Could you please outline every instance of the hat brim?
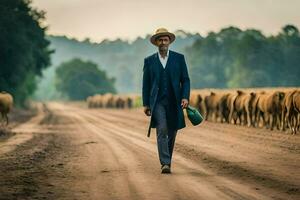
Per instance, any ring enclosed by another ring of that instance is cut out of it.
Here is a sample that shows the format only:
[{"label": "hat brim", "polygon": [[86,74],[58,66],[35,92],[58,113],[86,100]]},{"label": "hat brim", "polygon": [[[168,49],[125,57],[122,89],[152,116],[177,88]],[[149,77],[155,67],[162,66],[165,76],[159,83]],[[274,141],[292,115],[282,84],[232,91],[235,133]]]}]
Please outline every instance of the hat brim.
[{"label": "hat brim", "polygon": [[165,33],[161,33],[153,34],[155,35],[151,36],[150,41],[153,45],[157,46],[156,44],[156,40],[158,37],[165,36],[169,36],[170,40],[170,43],[172,43],[175,39],[176,38],[174,34],[169,32],[163,32]]}]

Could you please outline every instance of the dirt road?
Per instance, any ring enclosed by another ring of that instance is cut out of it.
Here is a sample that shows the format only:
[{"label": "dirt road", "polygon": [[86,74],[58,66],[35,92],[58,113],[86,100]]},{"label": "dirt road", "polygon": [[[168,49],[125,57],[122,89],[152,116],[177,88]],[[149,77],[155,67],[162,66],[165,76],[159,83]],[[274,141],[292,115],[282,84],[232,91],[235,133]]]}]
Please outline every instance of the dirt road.
[{"label": "dirt road", "polygon": [[231,125],[205,122],[199,126],[194,127],[190,124],[183,130],[179,131],[176,142],[171,175],[160,175],[160,165],[158,159],[155,132],[154,128],[150,139],[146,137],[148,119],[140,109],[125,110],[105,109],[87,109],[82,104],[52,102],[48,104],[32,119],[13,128],[11,136],[0,139],[0,199],[77,199],[81,200],[92,199],[98,200],[131,199],[146,199],[207,200],[214,199],[218,200],[235,199],[241,200],[300,199],[300,135],[293,136],[282,132]]}]

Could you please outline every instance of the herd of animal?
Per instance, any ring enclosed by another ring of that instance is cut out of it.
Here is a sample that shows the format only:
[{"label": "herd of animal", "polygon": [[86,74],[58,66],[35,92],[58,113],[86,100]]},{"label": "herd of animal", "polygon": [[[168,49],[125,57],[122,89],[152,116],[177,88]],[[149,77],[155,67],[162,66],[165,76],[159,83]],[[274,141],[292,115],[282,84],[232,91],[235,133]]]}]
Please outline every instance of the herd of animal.
[{"label": "herd of animal", "polygon": [[[196,107],[205,118],[206,120],[216,122],[237,124],[255,127],[265,127],[271,130],[276,129],[284,131],[288,128],[292,134],[296,134],[299,130],[300,126],[300,88],[278,88],[276,89],[268,89],[264,90],[260,89],[226,90],[191,90],[190,105]],[[141,97],[135,94],[127,95],[117,95],[109,93],[103,95],[97,94],[93,96],[89,96],[86,100],[89,108],[132,108],[141,105]],[[12,109],[13,105],[13,99],[12,95],[3,91],[0,94],[0,99],[1,127],[6,121],[6,125],[9,123],[8,114]]]},{"label": "herd of animal", "polygon": [[102,95],[100,94],[95,94],[97,95],[87,97],[86,101],[88,105],[89,108],[122,108],[120,109],[129,108],[133,108],[140,100],[140,96],[138,95],[133,94],[131,95],[117,95],[109,93],[107,93]]},{"label": "herd of animal", "polygon": [[292,134],[296,134],[299,130],[300,122],[300,92],[299,88],[292,88],[294,89],[270,90],[258,90],[252,91],[248,89],[247,90],[223,91],[222,90],[216,91],[195,90],[191,92],[190,104],[198,108],[200,112],[204,115],[206,120],[211,121],[224,123],[231,123],[256,127],[265,127],[271,130],[275,128],[284,131],[288,128]]},{"label": "herd of animal", "polygon": [[[271,89],[254,89],[232,90],[213,90],[213,91],[205,89],[201,90],[191,90],[190,104],[198,109],[204,116],[206,120],[216,122],[237,124],[256,127],[265,127],[271,130],[276,129],[284,131],[289,128],[292,134],[296,134],[300,126],[300,88],[275,88]],[[140,106],[140,96],[136,95],[116,95],[108,93],[103,95],[97,94],[86,99],[89,108],[132,108],[136,106]]]}]

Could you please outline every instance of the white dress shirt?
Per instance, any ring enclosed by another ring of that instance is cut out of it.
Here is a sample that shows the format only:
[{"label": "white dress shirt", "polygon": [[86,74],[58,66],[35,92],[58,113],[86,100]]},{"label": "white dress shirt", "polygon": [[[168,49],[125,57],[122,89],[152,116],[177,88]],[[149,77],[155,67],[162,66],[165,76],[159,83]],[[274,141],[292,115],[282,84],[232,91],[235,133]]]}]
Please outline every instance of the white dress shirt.
[{"label": "white dress shirt", "polygon": [[164,69],[166,66],[169,55],[169,51],[168,49],[166,57],[164,58],[161,56],[159,52],[158,51],[159,59]]}]

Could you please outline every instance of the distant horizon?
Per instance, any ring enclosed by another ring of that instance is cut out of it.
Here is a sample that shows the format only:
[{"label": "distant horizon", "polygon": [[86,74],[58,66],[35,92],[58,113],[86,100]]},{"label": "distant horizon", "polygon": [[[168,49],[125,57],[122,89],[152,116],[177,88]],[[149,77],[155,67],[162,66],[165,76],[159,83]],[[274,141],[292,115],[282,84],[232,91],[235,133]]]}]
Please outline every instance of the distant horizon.
[{"label": "distant horizon", "polygon": [[[115,41],[119,39],[123,41],[127,41],[130,42],[135,41],[138,37],[145,39],[149,35],[151,35],[151,33],[144,34],[143,36],[139,35],[134,38],[129,39],[124,37],[122,39],[121,35],[120,37],[112,38],[105,38],[100,41],[93,41],[93,39],[88,37],[82,38],[81,39],[74,36],[72,36],[64,34],[52,34],[46,33],[47,36],[66,37],[69,39],[73,39],[77,41],[82,42],[86,40],[87,39],[89,39],[91,43],[101,43],[106,40],[111,41]],[[206,37],[210,32],[214,32],[216,33],[220,31],[225,28],[232,27],[238,28],[242,30],[242,31],[249,30],[256,30],[261,31],[263,35],[268,36],[274,36],[280,33],[280,32],[284,26],[288,25],[292,25],[296,27],[300,31],[298,26],[294,25],[296,24],[289,23],[281,26],[276,33],[268,33],[270,34],[265,33],[261,30],[256,28],[251,27],[243,29],[239,27],[231,25],[225,26],[227,27],[222,27],[218,30],[214,31],[209,31],[205,34],[201,34],[200,32],[191,32],[187,30],[180,29],[173,31],[175,33],[179,31],[183,31],[188,34],[194,34],[192,35],[198,34],[203,37]]]}]

